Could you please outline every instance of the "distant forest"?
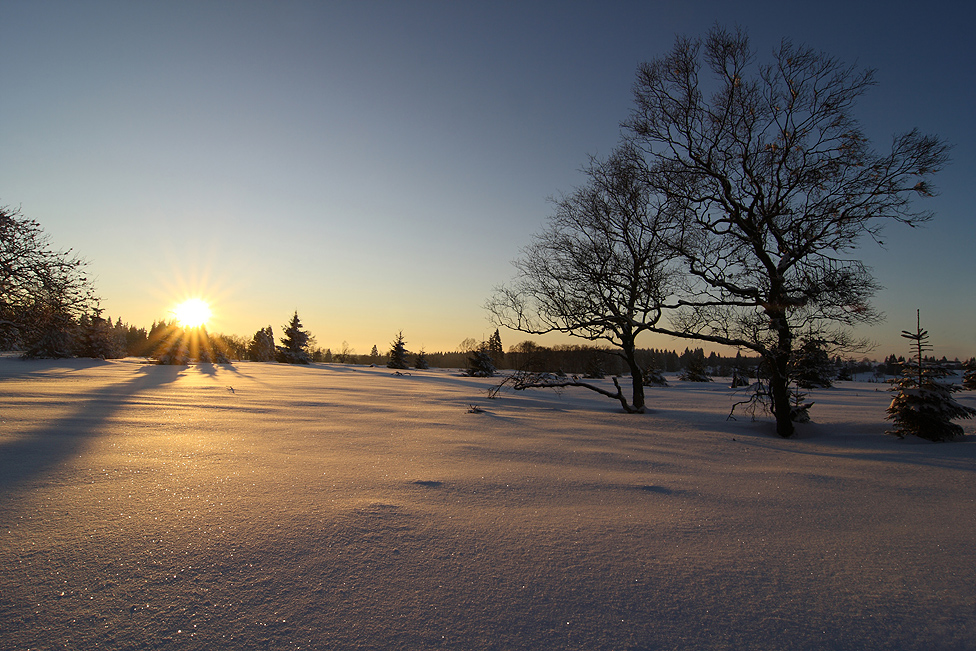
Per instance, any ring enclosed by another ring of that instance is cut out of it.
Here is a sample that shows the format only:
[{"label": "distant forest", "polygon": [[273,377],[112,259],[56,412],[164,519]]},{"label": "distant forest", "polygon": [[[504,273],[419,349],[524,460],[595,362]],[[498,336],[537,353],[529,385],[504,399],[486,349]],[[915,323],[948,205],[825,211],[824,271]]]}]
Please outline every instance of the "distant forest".
[{"label": "distant forest", "polygon": [[[497,368],[596,377],[625,374],[627,370],[622,359],[614,353],[616,349],[587,345],[566,345],[544,346],[527,339],[503,351],[497,332],[488,343],[466,338],[454,351],[422,352],[423,358],[430,367],[464,369],[470,365],[470,356],[478,349],[488,349]],[[156,357],[173,330],[179,328],[174,323],[161,320],[153,323],[150,328],[139,328],[110,318],[104,321],[84,324],[90,329],[97,329],[98,336],[83,337],[90,356],[110,358],[127,356]],[[713,352],[707,353],[701,348],[686,348],[682,351],[650,348],[637,350],[638,360],[643,368],[659,370],[666,373],[678,373],[694,368],[704,368],[709,376],[730,377],[735,372],[746,377],[754,377],[760,362],[759,356],[724,356]],[[390,352],[375,345],[369,354],[357,353],[344,342],[338,349],[322,348],[313,344],[309,350],[312,362],[322,363],[387,366]],[[833,358],[830,363],[839,372],[844,369],[849,374],[897,375],[905,359],[892,354],[877,362],[864,358],[860,360]],[[252,360],[267,361],[255,354],[254,341],[240,336],[202,333],[209,340],[213,350],[220,350],[228,361]],[[940,360],[951,369],[961,369],[964,365],[958,360],[948,360],[944,357]],[[421,351],[408,352],[406,358],[411,368]]]}]

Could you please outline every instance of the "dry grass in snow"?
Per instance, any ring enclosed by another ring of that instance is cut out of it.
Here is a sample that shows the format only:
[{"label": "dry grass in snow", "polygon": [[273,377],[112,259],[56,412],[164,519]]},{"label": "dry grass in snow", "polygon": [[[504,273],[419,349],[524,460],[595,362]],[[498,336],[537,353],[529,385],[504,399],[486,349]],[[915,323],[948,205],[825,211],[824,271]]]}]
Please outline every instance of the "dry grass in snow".
[{"label": "dry grass in snow", "polygon": [[581,389],[556,394],[543,390],[485,398],[494,380],[466,378],[442,369],[397,376],[387,369],[331,365],[304,367],[251,363],[166,368],[125,361],[22,361],[5,357],[0,363],[0,643],[4,649],[908,649],[976,649],[976,437],[947,445],[885,437],[885,385],[850,383],[813,393],[813,420],[791,440],[776,439],[771,421],[727,420],[734,393],[718,383],[649,389],[650,414],[624,415],[617,403]]}]

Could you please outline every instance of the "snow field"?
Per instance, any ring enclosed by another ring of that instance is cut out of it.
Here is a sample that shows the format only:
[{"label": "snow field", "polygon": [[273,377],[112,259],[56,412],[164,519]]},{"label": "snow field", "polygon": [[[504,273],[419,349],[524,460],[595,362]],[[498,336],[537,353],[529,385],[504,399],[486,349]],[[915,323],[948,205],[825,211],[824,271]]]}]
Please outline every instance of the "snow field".
[{"label": "snow field", "polygon": [[[648,389],[649,414],[624,415],[616,402],[581,389],[485,395],[495,380],[462,377],[455,371],[435,369],[396,376],[389,369],[334,365],[293,366],[257,363],[163,367],[123,361],[0,359],[0,648],[226,649],[967,649],[976,646],[976,571],[972,542],[976,533],[976,447],[970,442],[939,444],[885,437],[886,385],[851,382],[811,393],[813,423],[800,425],[796,439],[776,439],[771,419],[726,418],[735,396],[725,385],[672,382],[670,388]],[[972,392],[957,394],[966,404],[976,404]]]}]

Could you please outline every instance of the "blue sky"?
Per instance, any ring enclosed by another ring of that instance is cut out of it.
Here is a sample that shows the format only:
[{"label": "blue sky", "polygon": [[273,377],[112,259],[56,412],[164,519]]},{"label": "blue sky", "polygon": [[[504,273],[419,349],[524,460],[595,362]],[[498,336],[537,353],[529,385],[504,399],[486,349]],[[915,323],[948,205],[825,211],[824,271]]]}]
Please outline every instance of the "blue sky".
[{"label": "blue sky", "polygon": [[[898,333],[913,326],[917,307],[939,355],[976,356],[976,315],[972,178],[976,163],[972,38],[973,10],[948,2],[907,3],[805,2],[276,2],[5,2],[0,5],[0,204],[20,206],[26,216],[39,220],[56,244],[87,258],[108,315],[145,327],[185,296],[201,294],[214,305],[211,329],[249,337],[261,326],[281,327],[296,308],[321,347],[385,348],[401,329],[410,349],[450,350],[463,339],[492,333],[482,305],[494,286],[512,278],[511,261],[551,213],[547,198],[573,189],[589,154],[608,154],[632,105],[631,88],[638,63],[668,52],[677,34],[700,35],[715,23],[745,27],[763,56],[784,36],[877,71],[878,85],[859,104],[858,114],[875,144],[883,150],[893,134],[916,127],[952,142],[952,165],[935,179],[941,195],[923,203],[937,218],[921,231],[891,226],[882,249],[865,241],[861,254],[885,289],[875,299],[888,321],[859,333],[879,342],[875,355],[908,352]],[[650,337],[644,345],[683,349],[689,342]],[[502,330],[506,346],[529,337]]]}]

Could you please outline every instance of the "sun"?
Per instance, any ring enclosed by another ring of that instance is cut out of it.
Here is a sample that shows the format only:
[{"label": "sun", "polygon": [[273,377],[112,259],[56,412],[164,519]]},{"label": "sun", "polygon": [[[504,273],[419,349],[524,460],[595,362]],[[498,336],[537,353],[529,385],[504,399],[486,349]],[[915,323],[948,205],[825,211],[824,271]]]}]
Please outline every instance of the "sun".
[{"label": "sun", "polygon": [[175,318],[182,328],[194,328],[205,326],[212,313],[208,303],[200,298],[193,298],[185,301],[177,306],[174,311]]}]

